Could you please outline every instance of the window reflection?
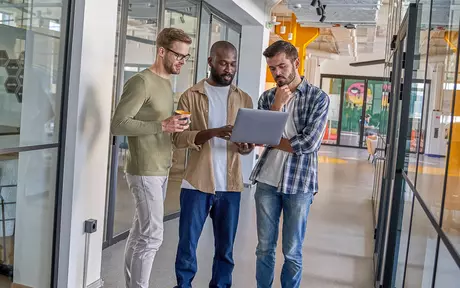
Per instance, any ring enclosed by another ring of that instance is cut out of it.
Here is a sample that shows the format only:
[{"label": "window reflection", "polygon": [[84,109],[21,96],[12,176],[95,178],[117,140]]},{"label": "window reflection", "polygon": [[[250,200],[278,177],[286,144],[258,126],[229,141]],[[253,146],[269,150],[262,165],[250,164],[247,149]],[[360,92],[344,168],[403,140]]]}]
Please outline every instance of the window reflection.
[{"label": "window reflection", "polygon": [[435,286],[433,287],[440,288],[451,288],[458,287],[460,280],[460,269],[455,262],[450,253],[447,249],[444,243],[441,240],[440,245],[438,259]]},{"label": "window reflection", "polygon": [[[63,42],[66,24],[65,19],[68,11],[61,7],[67,7],[66,1],[52,1],[43,5],[38,1],[25,0],[21,1],[0,1],[0,150],[4,148],[14,148],[15,152],[0,151],[0,287],[13,287],[26,285],[30,287],[51,287],[51,281],[54,229],[57,165],[58,167],[58,147],[59,135],[62,96],[63,56],[65,46]],[[23,152],[16,152],[23,146],[33,146],[38,150]]]},{"label": "window reflection", "polygon": [[[175,93],[175,105],[177,105],[179,98],[183,92],[194,85],[195,81],[195,69],[197,61],[196,55],[198,42],[198,5],[190,1],[180,1],[166,0],[165,7],[166,8],[164,22],[165,27],[170,27],[182,29],[192,38],[192,42],[189,52],[191,56],[183,67],[179,75],[173,75],[171,79],[173,90]],[[173,154],[173,165],[170,171],[168,183],[167,194],[164,207],[166,216],[179,211],[180,207],[179,194],[180,196],[180,189],[186,165],[186,150],[176,150]]]},{"label": "window reflection", "polygon": [[436,251],[437,233],[417,200],[415,200],[414,207],[410,239],[405,282],[404,287],[410,288],[431,287]]},{"label": "window reflection", "polygon": [[[442,0],[433,0],[433,6],[437,12],[433,13],[431,31],[421,30],[421,39],[430,39],[429,46],[421,50],[422,55],[428,53],[427,66],[427,81],[430,81],[432,88],[425,92],[423,107],[426,112],[426,134],[421,140],[419,145],[424,147],[424,154],[420,155],[417,171],[417,188],[435,218],[439,222],[441,213],[442,201],[442,194],[444,189],[447,163],[449,162],[449,174],[454,171],[456,164],[454,159],[456,149],[451,149],[450,159],[446,159],[449,143],[450,130],[456,125],[451,123],[453,98],[457,93],[458,86],[455,82],[455,74],[457,70],[456,63],[457,58],[458,20],[460,16],[460,12],[455,10],[450,11],[448,6],[444,8]],[[455,231],[455,225],[450,225],[454,222],[456,212],[460,207],[457,201],[458,179],[448,176],[447,180],[445,210],[444,217],[447,225],[450,231]],[[422,21],[429,21],[428,12],[423,14]],[[447,31],[438,27],[452,27]],[[423,9],[429,10],[428,4]],[[456,146],[451,142],[452,147]]]}]

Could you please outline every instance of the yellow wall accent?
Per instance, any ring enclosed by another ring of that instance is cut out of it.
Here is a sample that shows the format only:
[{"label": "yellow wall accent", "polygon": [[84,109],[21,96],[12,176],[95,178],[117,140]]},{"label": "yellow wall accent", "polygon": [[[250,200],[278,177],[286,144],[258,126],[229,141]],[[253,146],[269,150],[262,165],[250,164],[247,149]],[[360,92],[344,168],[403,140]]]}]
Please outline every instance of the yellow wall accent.
[{"label": "yellow wall accent", "polygon": [[[275,26],[275,33],[277,34],[286,41],[288,41],[292,44],[299,49],[299,60],[300,58],[299,73],[304,76],[306,50],[306,47],[318,37],[320,32],[319,28],[307,27],[302,27],[297,23],[295,14],[292,14],[291,22],[292,24],[291,26],[289,22],[284,24],[287,26],[287,30],[285,34],[280,34],[280,29],[281,25]],[[266,83],[273,83],[275,82],[267,65],[267,70]],[[293,38],[290,42],[288,39],[288,33],[293,32]],[[293,29],[290,31],[290,27]]]},{"label": "yellow wall accent", "polygon": [[457,46],[454,42],[458,39],[458,31],[445,31],[444,35],[444,39],[451,49],[456,52],[457,50]]},{"label": "yellow wall accent", "polygon": [[[453,118],[450,129],[452,129],[452,137],[450,140],[450,153],[448,171],[448,176],[460,176],[460,122],[456,119],[460,118],[460,91],[457,90],[455,94],[455,105],[454,109]],[[457,47],[458,31],[446,31],[444,35],[444,39],[449,46],[453,51],[457,51]],[[460,81],[458,81],[457,85],[459,85]]]},{"label": "yellow wall accent", "polygon": [[453,120],[451,125],[452,133],[452,137],[450,143],[450,156],[448,160],[449,162],[448,172],[449,176],[460,176],[460,123],[458,120],[460,117],[460,91],[456,91],[455,100],[455,104],[453,116]]}]

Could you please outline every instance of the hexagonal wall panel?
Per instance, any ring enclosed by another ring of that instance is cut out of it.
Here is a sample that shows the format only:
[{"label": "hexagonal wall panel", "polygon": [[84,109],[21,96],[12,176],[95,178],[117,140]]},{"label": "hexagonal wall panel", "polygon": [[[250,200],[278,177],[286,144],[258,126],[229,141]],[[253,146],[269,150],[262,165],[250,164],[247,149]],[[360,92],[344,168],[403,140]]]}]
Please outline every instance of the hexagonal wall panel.
[{"label": "hexagonal wall panel", "polygon": [[0,50],[0,67],[4,67],[6,63],[7,63],[9,58],[7,52],[4,50]]},{"label": "hexagonal wall panel", "polygon": [[14,59],[10,59],[7,63],[6,66],[6,70],[8,75],[11,76],[16,76],[20,68],[18,60]]},{"label": "hexagonal wall panel", "polygon": [[5,89],[7,93],[11,93],[12,94],[16,93],[17,89],[20,85],[19,86],[18,79],[15,77],[10,77],[12,76],[8,77],[4,84]]}]

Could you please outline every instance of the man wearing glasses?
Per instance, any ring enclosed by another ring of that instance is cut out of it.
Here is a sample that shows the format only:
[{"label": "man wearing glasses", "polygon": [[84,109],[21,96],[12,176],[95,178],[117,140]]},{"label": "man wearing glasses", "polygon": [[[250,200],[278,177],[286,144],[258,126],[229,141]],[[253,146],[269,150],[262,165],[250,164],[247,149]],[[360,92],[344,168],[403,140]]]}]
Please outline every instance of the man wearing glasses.
[{"label": "man wearing glasses", "polygon": [[179,101],[178,108],[192,113],[190,131],[177,132],[173,134],[174,143],[177,148],[190,148],[190,155],[183,182],[180,198],[179,240],[175,264],[177,287],[182,288],[191,288],[197,269],[196,249],[203,227],[208,216],[212,219],[215,243],[215,251],[212,272],[212,278],[209,284],[211,288],[231,287],[234,263],[233,258],[233,248],[238,222],[241,192],[243,188],[241,166],[239,154],[248,154],[254,149],[253,145],[232,143],[227,140],[230,135],[239,108],[252,108],[252,99],[244,92],[232,84],[237,68],[237,50],[231,43],[224,41],[218,41],[212,47],[208,63],[211,69],[210,77],[201,81],[184,93]]},{"label": "man wearing glasses", "polygon": [[127,242],[125,252],[125,272],[126,288],[147,288],[155,255],[163,241],[163,222],[164,210],[163,203],[165,196],[167,179],[172,160],[172,152],[171,133],[185,131],[188,122],[184,115],[172,116],[173,110],[173,93],[169,77],[173,74],[179,74],[182,67],[189,57],[189,47],[192,40],[183,30],[168,28],[161,31],[157,38],[157,53],[155,63],[149,68],[135,75],[126,82],[121,98],[113,117],[111,126],[112,134],[117,135],[128,136],[129,150],[127,164],[125,168],[128,185],[130,190],[133,195],[136,209],[133,224]]}]

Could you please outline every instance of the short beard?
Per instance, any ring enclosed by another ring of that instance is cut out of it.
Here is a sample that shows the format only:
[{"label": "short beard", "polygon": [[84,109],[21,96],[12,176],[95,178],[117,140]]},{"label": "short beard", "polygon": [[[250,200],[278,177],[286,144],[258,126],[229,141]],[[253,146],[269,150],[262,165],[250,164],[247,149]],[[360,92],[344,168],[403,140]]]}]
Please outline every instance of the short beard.
[{"label": "short beard", "polygon": [[212,80],[216,83],[221,86],[228,86],[232,84],[234,77],[234,75],[231,75],[231,77],[230,81],[223,80],[225,79],[219,75],[216,70],[212,67],[210,67],[211,73],[210,73]]},{"label": "short beard", "polygon": [[282,87],[283,86],[291,84],[295,79],[296,77],[296,73],[294,65],[292,69],[292,70],[285,82],[277,82],[278,86]]},{"label": "short beard", "polygon": [[178,74],[180,73],[175,73],[174,69],[173,68],[174,63],[172,63],[166,56],[164,59],[164,64],[163,64],[165,71],[169,74],[173,74],[171,75]]}]

